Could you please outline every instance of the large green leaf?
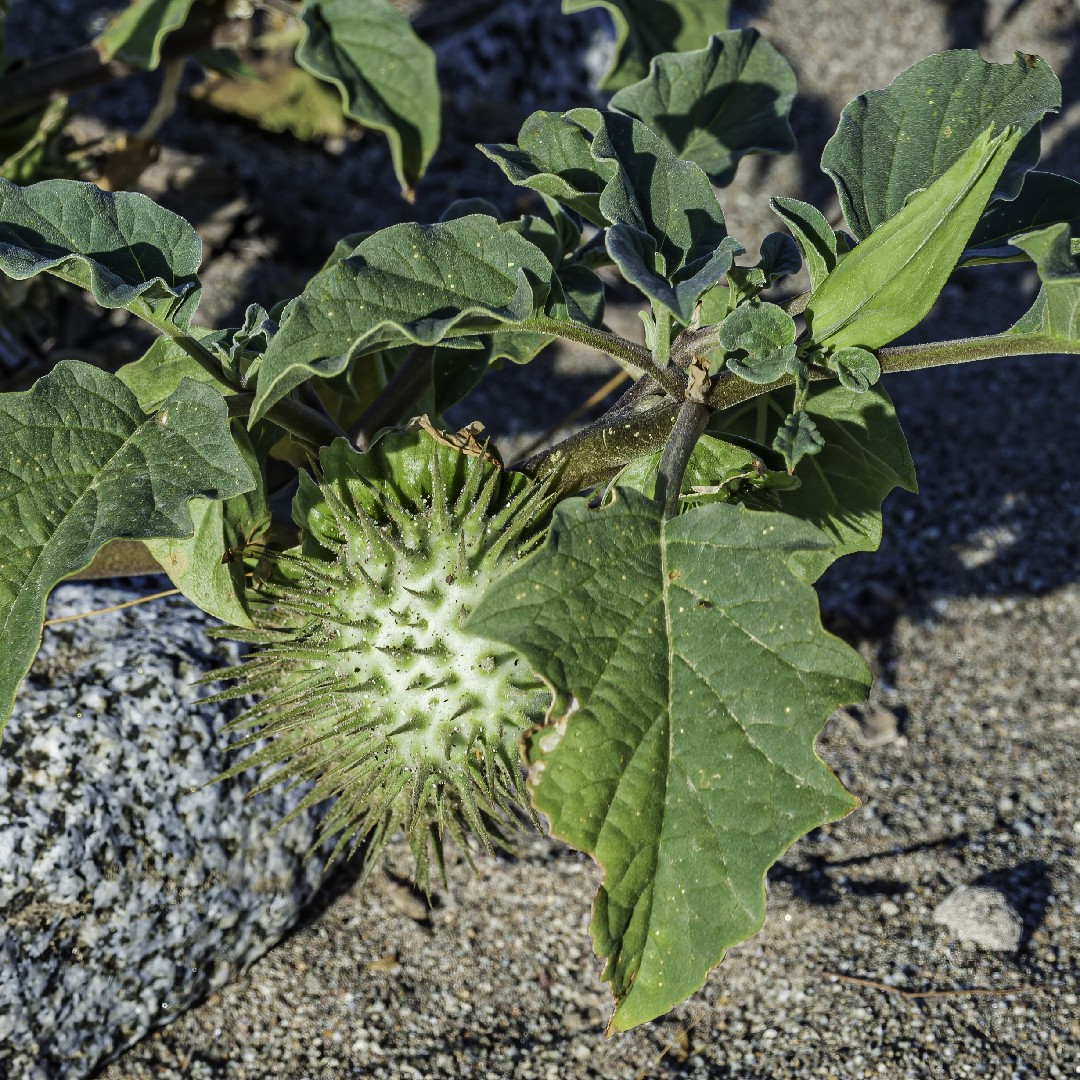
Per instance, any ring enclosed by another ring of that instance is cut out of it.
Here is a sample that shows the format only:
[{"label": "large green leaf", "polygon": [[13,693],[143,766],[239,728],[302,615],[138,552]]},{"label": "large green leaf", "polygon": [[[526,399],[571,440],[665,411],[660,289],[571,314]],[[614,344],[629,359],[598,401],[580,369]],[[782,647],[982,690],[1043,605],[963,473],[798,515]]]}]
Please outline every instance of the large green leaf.
[{"label": "large green leaf", "polygon": [[28,670],[40,642],[46,597],[57,581],[87,566],[103,543],[116,538],[183,537],[193,531],[187,503],[195,496],[221,500],[251,490],[256,481],[230,436],[225,403],[216,391],[186,379],[153,416],[144,414],[132,393],[113,375],[77,361],[62,361],[28,391],[0,395],[0,519],[0,636],[0,717],[7,721],[18,685]]},{"label": "large green leaf", "polygon": [[539,248],[485,215],[472,215],[432,225],[400,224],[375,233],[359,244],[350,255],[315,276],[292,305],[260,362],[256,397],[251,416],[253,423],[288,392],[313,375],[331,377],[344,371],[354,356],[402,344],[434,345],[450,334],[481,334],[527,318],[546,293],[552,270]]},{"label": "large green leaf", "polygon": [[667,53],[653,59],[647,79],[618,91],[611,100],[612,107],[639,118],[660,136],[678,157],[699,164],[715,185],[725,186],[733,180],[739,160],[748,153],[790,153],[796,144],[787,118],[796,92],[795,74],[781,54],[752,29],[714,34],[704,49],[681,53]]},{"label": "large green leaf", "polygon": [[[917,491],[914,466],[891,400],[883,388],[876,385],[861,394],[836,385],[810,395],[805,408],[824,440],[824,447],[814,456],[805,458],[798,467],[799,486],[778,493],[782,510],[821,529],[830,546],[797,553],[791,560],[807,580],[815,581],[834,560],[851,552],[876,550],[881,541],[882,527],[881,504],[894,487]],[[792,409],[793,391],[785,388],[713,417],[708,430],[741,436],[769,446]]]},{"label": "large green leaf", "polygon": [[434,51],[417,37],[405,16],[386,0],[306,0],[301,14],[306,34],[296,53],[297,62],[312,74],[339,87],[346,115],[366,126],[384,132],[389,140],[395,171],[407,197],[424,172],[438,144],[440,128],[440,99]]},{"label": "large green leaf", "polygon": [[518,144],[487,145],[482,148],[514,183],[533,189],[577,212],[606,231],[606,251],[624,276],[649,298],[666,306],[682,324],[690,321],[697,299],[726,273],[742,247],[727,235],[723,214],[707,175],[696,163],[680,160],[660,137],[645,124],[630,115],[581,108],[562,115],[536,112],[522,126]]},{"label": "large green leaf", "polygon": [[1057,339],[1074,347],[1080,344],[1080,267],[1071,252],[1069,226],[1064,222],[1011,238],[1012,243],[1034,260],[1042,286],[1033,306],[1011,329],[1011,333],[1032,334]]},{"label": "large green leaf", "polygon": [[954,268],[1004,168],[1020,139],[1019,131],[1008,129],[995,136],[986,130],[948,170],[925,189],[912,196],[904,206],[846,256],[813,291],[805,309],[813,340],[830,347],[857,346],[874,349],[893,341],[920,322],[936,300]]},{"label": "large green leaf", "polygon": [[145,70],[153,70],[160,64],[161,46],[167,35],[183,26],[195,0],[135,0],[115,17],[95,40],[94,45],[104,61],[117,60]]},{"label": "large green leaf", "polygon": [[496,164],[514,184],[527,187],[562,204],[602,229],[610,223],[599,209],[600,195],[616,170],[615,163],[595,160],[591,151],[591,135],[579,120],[577,110],[564,114],[545,111],[534,112],[523,122],[516,144],[480,144],[479,149]]},{"label": "large green leaf", "polygon": [[930,56],[899,75],[888,87],[859,96],[843,110],[837,131],[826,145],[821,166],[833,178],[848,224],[857,239],[863,239],[899,211],[911,194],[926,187],[949,170],[987,127],[1016,127],[1025,137],[1001,175],[992,197],[1010,199],[1019,192],[1026,172],[1039,160],[1039,124],[1045,114],[1061,107],[1061,86],[1051,69],[1038,57],[1017,53],[1012,64],[988,64],[974,50],[956,50]]},{"label": "large green leaf", "polygon": [[197,272],[201,259],[201,242],[188,222],[138,193],[102,191],[93,184],[60,179],[20,187],[0,179],[0,272],[20,281],[47,272],[91,291],[96,301],[105,308],[125,308],[159,326],[167,320],[186,330],[198,305],[200,290]]},{"label": "large green leaf", "polygon": [[1052,224],[1067,223],[1074,232],[1080,232],[1080,182],[1057,174],[1033,171],[1026,176],[1022,190],[1014,201],[992,203],[976,227],[963,256],[962,265],[1000,259],[1015,259],[1021,254],[1009,241],[1011,237]]},{"label": "large green leaf", "polygon": [[[270,525],[271,517],[264,484],[259,482],[252,490],[226,499],[194,498],[188,508],[194,527],[190,537],[147,539],[144,544],[178,589],[202,610],[234,626],[254,626],[247,607],[247,566],[245,561]],[[229,426],[236,447],[253,476],[261,477],[258,452],[241,419],[232,419]],[[280,433],[265,424],[260,432],[263,457]]]},{"label": "large green leaf", "polygon": [[606,89],[615,90],[638,81],[646,76],[651,58],[663,53],[690,51],[704,47],[713,33],[727,29],[729,0],[563,0],[562,10],[569,15],[600,5],[609,11],[616,28],[616,57],[601,84]]},{"label": "large green leaf", "polygon": [[613,503],[600,511],[575,498],[559,505],[545,546],[503,577],[476,607],[468,629],[516,648],[556,692],[549,724],[535,732],[528,745],[532,794],[555,834],[596,857],[605,872],[590,930],[617,1000],[611,1028],[619,1031],[654,1018],[696,990],[729,946],[754,934],[764,921],[766,869],[802,834],[851,810],[855,803],[814,751],[814,739],[836,706],[864,698],[870,680],[865,665],[851,649],[822,630],[813,589],[789,566],[792,557],[825,542],[817,530],[790,517],[715,502],[665,522],[656,503],[635,491],[619,488]]}]

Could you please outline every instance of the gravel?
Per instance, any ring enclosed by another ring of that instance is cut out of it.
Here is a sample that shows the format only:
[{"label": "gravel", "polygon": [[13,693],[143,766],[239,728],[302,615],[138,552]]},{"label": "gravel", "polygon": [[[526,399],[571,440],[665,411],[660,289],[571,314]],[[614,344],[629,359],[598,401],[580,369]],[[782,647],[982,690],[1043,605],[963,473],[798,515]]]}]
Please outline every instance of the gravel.
[{"label": "gravel", "polygon": [[[922,493],[888,500],[882,550],[841,561],[821,583],[827,623],[863,650],[878,676],[870,710],[837,713],[824,732],[819,749],[862,803],[851,816],[798,842],[769,875],[769,915],[761,934],[734,949],[693,998],[662,1019],[611,1039],[603,1036],[611,1006],[586,931],[599,871],[588,859],[542,837],[526,839],[516,856],[453,865],[430,910],[408,889],[406,853],[400,848],[366,886],[329,889],[299,929],[246,973],[102,1070],[98,1080],[206,1078],[585,1078],[944,1077],[1035,1078],[1080,1076],[1080,765],[1080,483],[1074,475],[1080,447],[1079,375],[1075,359],[1038,357],[911,375],[889,381],[917,463]],[[1080,101],[1077,10],[1060,0],[867,5],[860,0],[776,1],[737,5],[794,64],[806,91],[793,113],[801,150],[789,160],[744,162],[738,182],[721,197],[734,235],[755,238],[776,227],[765,208],[767,194],[799,195],[835,211],[835,197],[815,166],[842,104],[936,49],[978,45],[989,59],[1008,60],[1014,48],[1041,54],[1064,77],[1066,102]],[[969,270],[947,288],[922,337],[962,336],[1007,326],[1033,296],[1033,277],[1021,268],[1011,273]],[[553,375],[579,400],[608,377],[607,369],[571,353],[501,374],[470,405],[498,432],[523,433],[499,418],[503,401],[540,399],[546,410],[528,425],[541,431],[554,414]],[[994,889],[1024,921],[1017,950],[982,950],[934,921],[934,910],[960,886]],[[1046,126],[1044,167],[1080,176],[1076,108]],[[341,191],[307,150],[287,157],[316,191]],[[296,192],[248,189],[256,212],[272,217],[273,201]],[[329,220],[342,216],[337,195],[322,204]],[[372,204],[357,188],[357,215]],[[287,264],[287,245],[272,257]]]}]

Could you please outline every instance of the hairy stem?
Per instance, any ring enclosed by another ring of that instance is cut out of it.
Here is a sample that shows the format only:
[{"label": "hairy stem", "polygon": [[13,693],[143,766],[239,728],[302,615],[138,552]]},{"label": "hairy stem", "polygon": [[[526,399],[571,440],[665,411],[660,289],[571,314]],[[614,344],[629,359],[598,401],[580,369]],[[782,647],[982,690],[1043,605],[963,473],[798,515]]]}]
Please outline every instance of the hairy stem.
[{"label": "hairy stem", "polygon": [[671,518],[677,515],[682,482],[690,456],[699,438],[704,431],[711,415],[710,409],[702,403],[686,401],[679,408],[674,425],[665,445],[659,466],[655,487],[655,499],[662,504],[665,518]]},{"label": "hairy stem", "polygon": [[349,435],[360,450],[367,450],[376,433],[382,428],[395,423],[407,409],[425,393],[432,383],[432,362],[434,346],[415,346],[404,361],[350,431]]},{"label": "hairy stem", "polygon": [[615,334],[579,323],[572,323],[541,316],[534,316],[519,325],[522,330],[543,333],[587,345],[612,357],[636,379],[647,372],[670,396],[681,401],[685,393],[685,381],[680,373],[666,365],[660,366],[646,347]]}]

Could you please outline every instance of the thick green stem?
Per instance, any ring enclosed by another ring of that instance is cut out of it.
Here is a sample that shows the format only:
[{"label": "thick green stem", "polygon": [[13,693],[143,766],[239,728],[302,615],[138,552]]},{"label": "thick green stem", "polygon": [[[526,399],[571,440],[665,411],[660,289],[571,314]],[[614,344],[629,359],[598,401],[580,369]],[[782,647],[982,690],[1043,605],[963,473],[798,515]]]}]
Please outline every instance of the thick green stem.
[{"label": "thick green stem", "polygon": [[652,307],[655,330],[653,353],[654,362],[658,368],[667,368],[671,357],[671,315],[664,306],[654,301]]},{"label": "thick green stem", "polygon": [[877,355],[883,372],[901,372],[981,360],[1026,355],[1051,354],[1080,354],[1080,340],[1073,342],[1047,336],[1004,333],[996,335],[958,339],[921,345],[897,346],[877,350]]},{"label": "thick green stem", "polygon": [[[291,434],[308,447],[316,450],[340,437],[348,438],[347,433],[330,417],[295,400],[284,398],[274,405],[266,414],[266,418]],[[252,392],[228,396],[225,400],[229,417],[249,415],[255,396]]]}]

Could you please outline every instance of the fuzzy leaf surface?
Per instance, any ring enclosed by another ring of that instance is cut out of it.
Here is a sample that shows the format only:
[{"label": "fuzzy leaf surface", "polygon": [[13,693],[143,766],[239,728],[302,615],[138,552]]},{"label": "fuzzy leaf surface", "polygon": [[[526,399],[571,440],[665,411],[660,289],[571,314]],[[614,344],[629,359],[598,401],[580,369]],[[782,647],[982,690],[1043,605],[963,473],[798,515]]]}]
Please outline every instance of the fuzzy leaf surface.
[{"label": "fuzzy leaf surface", "polygon": [[606,250],[626,278],[651,299],[666,306],[681,323],[689,322],[698,298],[727,272],[742,247],[727,234],[723,214],[707,176],[696,163],[680,160],[648,126],[628,115],[579,108],[570,115],[592,135],[591,155],[613,169],[599,200],[599,211],[611,225],[606,234]]},{"label": "fuzzy leaf surface", "polygon": [[[203,611],[234,626],[253,627],[246,601],[248,568],[245,559],[270,525],[271,517],[264,484],[260,483],[249,491],[224,499],[194,498],[188,508],[195,529],[190,537],[146,539],[145,545],[176,587]],[[241,419],[232,419],[229,427],[238,452],[254,476],[260,476],[259,454]],[[263,457],[278,434],[264,425],[261,435]]]},{"label": "fuzzy leaf surface", "polygon": [[713,34],[705,48],[691,52],[669,53],[654,57],[645,80],[620,90],[611,100],[612,107],[638,118],[659,134],[678,157],[699,164],[715,185],[725,186],[733,180],[739,160],[749,153],[787,154],[796,147],[788,119],[795,92],[795,75],[785,58],[753,29]]},{"label": "fuzzy leaf surface", "polygon": [[590,134],[572,113],[536,111],[525,120],[519,132],[517,144],[480,144],[479,149],[499,167],[512,183],[532,189],[577,213],[593,224],[602,228],[610,224],[599,209],[600,196],[615,171],[614,163],[597,161],[592,155]]},{"label": "fuzzy leaf surface", "polygon": [[724,320],[720,330],[720,342],[725,350],[744,353],[742,356],[729,356],[726,362],[728,368],[744,379],[757,384],[770,383],[792,370],[796,355],[796,327],[790,315],[773,303],[741,304]]},{"label": "fuzzy leaf surface", "polygon": [[563,0],[562,11],[570,15],[599,5],[610,13],[616,29],[616,55],[611,68],[604,76],[600,86],[609,90],[616,90],[638,81],[646,75],[652,58],[662,53],[685,52],[704,47],[713,33],[727,29],[729,0]]},{"label": "fuzzy leaf surface", "polygon": [[251,490],[257,481],[230,437],[224,401],[213,389],[185,380],[154,415],[146,416],[131,393],[115,376],[78,361],[63,361],[26,391],[0,395],[0,459],[6,463],[0,481],[0,594],[0,714],[6,723],[18,688],[40,644],[46,597],[56,582],[88,565],[103,543],[118,538],[184,537],[193,531],[187,503],[195,496],[220,500]]},{"label": "fuzzy leaf surface", "polygon": [[0,179],[0,272],[20,281],[46,272],[87,289],[102,308],[125,308],[154,323],[169,321],[186,330],[198,305],[200,290],[197,272],[201,259],[201,243],[193,228],[184,220],[141,194],[128,192],[108,193],[89,183],[58,179],[21,187]]},{"label": "fuzzy leaf surface", "polygon": [[417,37],[406,17],[386,0],[306,0],[301,15],[306,34],[296,53],[297,62],[310,73],[338,87],[346,116],[387,135],[395,170],[403,191],[409,193],[421,177],[437,147],[440,131],[440,99],[434,51]]},{"label": "fuzzy leaf surface", "polygon": [[852,346],[874,349],[893,341],[922,320],[944,287],[1020,138],[1020,132],[1008,128],[996,136],[984,131],[949,169],[927,188],[913,195],[905,205],[847,255],[813,292],[805,309],[813,341],[836,348]]},{"label": "fuzzy leaf surface", "polygon": [[261,358],[251,419],[253,423],[288,392],[311,376],[331,377],[344,371],[354,357],[385,348],[407,344],[435,345],[450,334],[481,334],[526,319],[544,296],[553,270],[538,247],[484,215],[472,215],[432,225],[402,224],[389,227],[365,239],[346,257],[315,276],[295,301]]},{"label": "fuzzy leaf surface", "polygon": [[544,547],[500,579],[479,604],[468,624],[473,633],[514,646],[556,691],[549,724],[533,733],[528,745],[533,802],[548,817],[553,833],[598,859],[605,877],[595,901],[591,932],[617,1003],[610,1029],[623,1030],[659,1016],[699,988],[729,946],[755,933],[765,917],[764,872],[800,835],[851,810],[855,803],[814,751],[814,738],[837,705],[863,698],[869,682],[865,665],[852,650],[822,629],[813,589],[790,568],[790,558],[824,542],[817,529],[785,516],[714,503],[664,522],[657,504],[634,490],[617,488],[614,503],[593,511],[579,498],[560,503]]},{"label": "fuzzy leaf surface", "polygon": [[835,233],[822,213],[811,205],[796,199],[783,197],[772,197],[769,205],[788,228],[795,240],[808,270],[812,289],[816,288],[835,267],[838,261],[838,249]]},{"label": "fuzzy leaf surface", "polygon": [[[783,512],[815,525],[829,541],[829,546],[797,553],[791,561],[807,580],[815,581],[833,561],[847,553],[877,550],[882,536],[881,505],[895,486],[915,493],[917,487],[913,463],[891,399],[879,384],[862,394],[835,385],[811,394],[805,407],[826,442],[820,453],[805,459],[798,468],[799,488],[779,492]],[[770,443],[792,410],[793,392],[790,388],[774,392],[713,419],[710,429]]]},{"label": "fuzzy leaf surface", "polygon": [[160,62],[161,46],[167,35],[183,26],[195,0],[133,0],[126,9],[120,12],[94,41],[95,47],[104,61],[117,60],[145,70],[155,70]]},{"label": "fuzzy leaf surface", "polygon": [[1011,242],[1033,259],[1042,285],[1033,307],[1012,327],[1010,332],[1032,334],[1058,339],[1063,343],[1075,345],[1080,341],[1080,267],[1070,249],[1070,232],[1068,224],[1061,223],[1014,237]]},{"label": "fuzzy leaf surface", "polygon": [[861,95],[844,108],[837,131],[825,146],[821,167],[834,181],[848,225],[857,239],[864,239],[903,207],[907,198],[945,174],[959,160],[975,139],[991,125],[998,131],[1012,125],[1024,136],[989,197],[1011,199],[1019,192],[1027,171],[1039,161],[1039,125],[1044,115],[1061,107],[1061,85],[1049,66],[1038,57],[1017,53],[1011,64],[993,64],[983,60],[974,50],[952,50],[928,57],[899,75],[888,87]]}]

